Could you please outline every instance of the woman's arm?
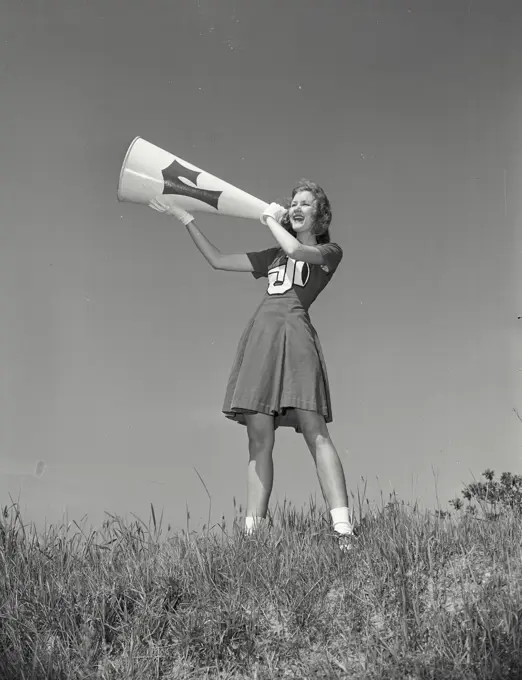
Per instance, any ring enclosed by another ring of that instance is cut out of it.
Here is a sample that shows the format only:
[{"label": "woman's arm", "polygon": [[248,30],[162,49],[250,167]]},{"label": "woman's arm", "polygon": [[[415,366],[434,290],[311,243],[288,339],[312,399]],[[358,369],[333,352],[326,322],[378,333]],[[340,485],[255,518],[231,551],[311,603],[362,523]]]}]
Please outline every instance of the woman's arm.
[{"label": "woman's arm", "polygon": [[184,224],[196,246],[203,255],[209,264],[215,269],[231,271],[253,272],[253,267],[250,260],[246,254],[222,254],[203,234],[195,223],[193,215],[180,207],[164,202],[159,196],[154,198],[149,202],[149,206],[159,212],[171,215]]},{"label": "woman's arm", "polygon": [[209,263],[214,269],[230,271],[252,272],[253,268],[249,258],[246,254],[222,254],[208,239],[199,229],[193,220],[186,225],[187,230],[198,249]]}]

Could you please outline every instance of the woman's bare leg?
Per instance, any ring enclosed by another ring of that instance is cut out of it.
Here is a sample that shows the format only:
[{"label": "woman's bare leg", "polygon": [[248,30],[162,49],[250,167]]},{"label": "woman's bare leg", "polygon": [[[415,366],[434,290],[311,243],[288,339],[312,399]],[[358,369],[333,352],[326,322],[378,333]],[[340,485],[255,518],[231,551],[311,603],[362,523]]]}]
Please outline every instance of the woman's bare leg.
[{"label": "woman's bare leg", "polygon": [[245,414],[247,426],[249,449],[249,459],[247,475],[247,499],[246,514],[247,518],[262,518],[266,517],[268,506],[273,484],[273,460],[272,456],[275,438],[274,423],[274,417],[261,413]]},{"label": "woman's bare leg", "polygon": [[343,467],[337,452],[330,437],[324,416],[315,412],[295,408],[301,430],[315,463],[319,481],[325,500],[331,509],[348,506],[347,493]]},{"label": "woman's bare leg", "polygon": [[346,485],[342,464],[330,437],[324,417],[316,412],[296,409],[299,425],[315,463],[319,481],[325,501],[329,506],[334,530],[341,541],[340,546],[343,551],[351,549],[351,542],[345,543],[353,533],[353,527],[350,521]]}]

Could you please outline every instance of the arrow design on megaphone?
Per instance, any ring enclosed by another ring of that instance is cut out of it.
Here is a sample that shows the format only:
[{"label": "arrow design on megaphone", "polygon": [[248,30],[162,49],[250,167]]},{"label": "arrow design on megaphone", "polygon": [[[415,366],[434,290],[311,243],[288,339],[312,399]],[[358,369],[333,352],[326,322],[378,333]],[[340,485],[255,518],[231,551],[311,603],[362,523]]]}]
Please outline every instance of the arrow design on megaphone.
[{"label": "arrow design on megaphone", "polygon": [[161,171],[164,179],[164,185],[163,194],[182,195],[201,201],[218,210],[218,200],[223,192],[219,191],[204,189],[196,186],[192,186],[182,181],[182,177],[188,180],[194,184],[197,184],[197,179],[203,172],[193,170],[185,166],[176,159],[167,167]]}]

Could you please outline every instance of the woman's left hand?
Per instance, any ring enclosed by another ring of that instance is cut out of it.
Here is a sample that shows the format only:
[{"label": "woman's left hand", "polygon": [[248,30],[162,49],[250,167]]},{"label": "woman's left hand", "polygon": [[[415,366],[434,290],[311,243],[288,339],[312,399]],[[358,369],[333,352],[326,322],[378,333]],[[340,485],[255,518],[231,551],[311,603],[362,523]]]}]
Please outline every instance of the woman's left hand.
[{"label": "woman's left hand", "polygon": [[284,207],[276,203],[271,203],[263,212],[260,218],[262,224],[267,225],[267,217],[272,217],[276,222],[280,223],[284,215],[287,211]]}]

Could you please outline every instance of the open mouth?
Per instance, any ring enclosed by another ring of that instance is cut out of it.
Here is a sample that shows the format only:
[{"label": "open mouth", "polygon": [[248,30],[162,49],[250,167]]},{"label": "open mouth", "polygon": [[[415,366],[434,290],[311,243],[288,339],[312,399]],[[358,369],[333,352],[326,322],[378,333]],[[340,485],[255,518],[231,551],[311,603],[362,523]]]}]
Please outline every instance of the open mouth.
[{"label": "open mouth", "polygon": [[294,215],[292,219],[294,220],[292,221],[299,223],[303,223],[304,221],[304,217],[301,215]]}]

